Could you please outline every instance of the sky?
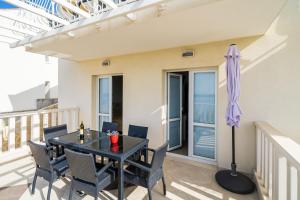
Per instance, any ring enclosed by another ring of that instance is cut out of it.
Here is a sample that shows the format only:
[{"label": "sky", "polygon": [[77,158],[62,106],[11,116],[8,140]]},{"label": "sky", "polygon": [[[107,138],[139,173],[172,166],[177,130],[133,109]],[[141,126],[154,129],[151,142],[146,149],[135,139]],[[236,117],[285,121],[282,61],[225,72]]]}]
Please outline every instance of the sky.
[{"label": "sky", "polygon": [[3,8],[13,8],[16,7],[12,5],[5,2],[3,1],[5,0],[0,0],[0,9]]}]

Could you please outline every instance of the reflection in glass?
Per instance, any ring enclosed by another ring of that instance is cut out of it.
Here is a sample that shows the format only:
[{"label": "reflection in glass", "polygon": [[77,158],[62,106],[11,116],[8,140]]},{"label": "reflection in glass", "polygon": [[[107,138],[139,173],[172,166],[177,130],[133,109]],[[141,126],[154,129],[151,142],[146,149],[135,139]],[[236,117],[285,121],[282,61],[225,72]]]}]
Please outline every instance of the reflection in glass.
[{"label": "reflection in glass", "polygon": [[169,131],[170,135],[169,140],[169,146],[170,148],[175,147],[180,145],[180,120],[176,120],[178,121],[173,121],[169,123]]},{"label": "reflection in glass", "polygon": [[194,140],[193,149],[194,147],[193,151],[194,155],[212,159],[215,159],[215,130],[214,128],[210,128],[204,127],[194,126],[194,137],[193,142]]},{"label": "reflection in glass", "polygon": [[108,114],[109,112],[109,82],[109,78],[100,78],[99,81],[99,112],[105,114],[103,113]]},{"label": "reflection in glass", "polygon": [[202,73],[195,73],[194,76],[194,122],[198,123],[211,124],[215,124],[215,73],[213,72],[204,72],[206,73],[200,72]]},{"label": "reflection in glass", "polygon": [[180,118],[180,110],[181,112],[180,103],[180,97],[181,99],[180,92],[180,83],[181,85],[180,77],[178,76],[171,75],[170,78],[170,84],[169,89],[170,87],[169,96],[170,100],[169,105],[170,109],[169,114],[170,115],[169,117],[170,119],[175,118]]},{"label": "reflection in glass", "polygon": [[99,126],[99,131],[101,131],[102,130],[103,122],[109,122],[109,116],[105,116],[101,115],[99,117],[99,124],[98,128]]}]

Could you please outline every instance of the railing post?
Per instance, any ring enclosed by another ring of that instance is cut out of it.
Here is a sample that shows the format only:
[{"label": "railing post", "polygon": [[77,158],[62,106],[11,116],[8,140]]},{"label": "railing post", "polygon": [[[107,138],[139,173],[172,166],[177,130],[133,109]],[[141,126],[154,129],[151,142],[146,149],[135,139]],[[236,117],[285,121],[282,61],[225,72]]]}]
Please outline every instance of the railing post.
[{"label": "railing post", "polygon": [[287,161],[285,157],[279,156],[278,163],[278,199],[281,200],[287,200],[287,167]]},{"label": "railing post", "polygon": [[47,122],[49,128],[50,127],[52,126],[52,112],[49,112],[48,115],[48,124]]},{"label": "railing post", "polygon": [[278,182],[278,156],[275,148],[274,147],[272,151],[273,153],[273,159],[272,163],[273,167],[272,174],[272,197],[270,199],[274,200],[278,200],[278,185],[279,187]]},{"label": "railing post", "polygon": [[291,172],[291,167],[292,167],[287,159],[287,172],[286,176],[287,182],[287,199],[290,200],[291,200],[291,190],[292,192],[291,185],[292,187],[291,180],[292,182],[291,175],[292,175]]},{"label": "railing post", "polygon": [[290,172],[290,192],[289,190],[290,195],[290,199],[293,200],[298,200],[298,173],[297,169],[293,166],[290,166],[289,170]]},{"label": "railing post", "polygon": [[71,116],[71,114],[72,110],[67,109],[66,112],[67,119],[66,120],[67,125],[68,129],[69,132],[73,131],[72,114]]},{"label": "railing post", "polygon": [[9,121],[8,124],[9,129],[8,134],[9,134],[8,137],[8,147],[9,151],[11,151],[15,149],[15,119],[16,118],[12,117],[7,121]]},{"label": "railing post", "polygon": [[65,114],[61,111],[58,111],[58,125],[61,125],[63,122],[63,114]]},{"label": "railing post", "polygon": [[32,139],[35,141],[39,141],[39,116],[38,114],[34,114],[32,117]]},{"label": "railing post", "polygon": [[262,156],[261,167],[262,173],[261,177],[263,186],[265,187],[265,161],[264,163],[265,157],[265,139],[264,132],[262,132],[261,144],[262,144],[261,148],[262,152]]},{"label": "railing post", "polygon": [[268,160],[269,166],[269,171],[268,176],[269,174],[269,178],[268,183],[269,181],[268,187],[269,185],[268,195],[270,198],[271,199],[272,199],[273,193],[273,187],[274,181],[273,183],[273,178],[274,172],[273,174],[274,168],[274,161],[273,163],[274,157],[273,148],[274,148],[272,143],[270,141],[269,144],[269,162]]},{"label": "railing post", "polygon": [[295,168],[297,169],[297,186],[296,191],[297,189],[297,196],[296,194],[297,199],[300,199],[300,169],[299,168]]},{"label": "railing post", "polygon": [[23,146],[27,144],[27,139],[28,141],[27,137],[27,133],[26,129],[27,123],[27,117],[25,116],[21,116],[21,146]]},{"label": "railing post", "polygon": [[30,115],[29,114],[26,118],[26,137],[27,135],[26,140],[27,143],[30,139],[31,141],[32,135],[32,116]]},{"label": "railing post", "polygon": [[43,135],[44,121],[44,116],[41,112],[39,115],[39,140],[42,141],[43,141]]},{"label": "railing post", "polygon": [[0,153],[2,153],[3,147],[3,140],[2,142],[3,136],[4,123],[3,119],[0,119]]},{"label": "railing post", "polygon": [[265,167],[265,171],[264,184],[266,191],[269,191],[269,142],[267,137],[265,137],[265,153],[264,151],[265,155],[264,159],[265,165],[264,163]]},{"label": "railing post", "polygon": [[51,126],[56,126],[57,124],[57,112],[53,111],[52,110],[51,116],[52,120],[51,118]]},{"label": "railing post", "polygon": [[256,170],[257,174],[261,179],[261,160],[262,162],[261,158],[262,160],[261,155],[262,154],[261,147],[261,130],[258,128],[256,128]]},{"label": "railing post", "polygon": [[22,117],[18,116],[14,118],[15,120],[15,148],[17,148],[21,147],[21,118]]}]

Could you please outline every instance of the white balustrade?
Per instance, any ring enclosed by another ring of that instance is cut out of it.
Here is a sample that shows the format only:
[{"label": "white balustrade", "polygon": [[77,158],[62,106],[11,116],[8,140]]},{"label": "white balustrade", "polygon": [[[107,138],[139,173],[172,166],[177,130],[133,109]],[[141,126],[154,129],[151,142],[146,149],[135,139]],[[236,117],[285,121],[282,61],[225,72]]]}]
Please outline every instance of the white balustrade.
[{"label": "white balustrade", "polygon": [[266,122],[255,122],[256,132],[256,165],[255,176],[258,187],[260,199],[269,200],[299,200],[300,198],[300,145],[289,137],[285,136]]},{"label": "white balustrade", "polygon": [[43,128],[64,124],[67,124],[68,132],[75,131],[79,126],[79,108],[68,108],[66,109],[52,109],[35,111],[10,113],[4,114],[0,114],[0,155],[4,152],[16,150],[18,148],[26,146],[28,140],[39,141],[43,141]]}]

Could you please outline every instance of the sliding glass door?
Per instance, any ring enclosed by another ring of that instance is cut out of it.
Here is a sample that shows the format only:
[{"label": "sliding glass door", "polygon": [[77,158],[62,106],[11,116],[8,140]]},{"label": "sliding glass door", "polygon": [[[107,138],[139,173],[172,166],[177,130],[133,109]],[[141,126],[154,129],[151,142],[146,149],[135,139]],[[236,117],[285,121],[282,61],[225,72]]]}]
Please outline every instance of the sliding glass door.
[{"label": "sliding glass door", "polygon": [[112,120],[112,77],[110,76],[103,76],[105,77],[100,77],[98,78],[97,87],[98,98],[97,99],[97,126],[98,130],[102,130],[102,127],[103,121],[111,122]]},{"label": "sliding glass door", "polygon": [[190,101],[189,105],[190,115],[190,124],[189,129],[190,133],[189,142],[189,155],[191,156],[198,157],[211,160],[216,160],[216,73],[213,71],[200,71],[196,72],[190,72]]}]

